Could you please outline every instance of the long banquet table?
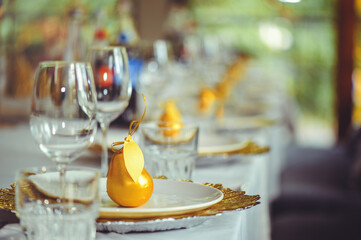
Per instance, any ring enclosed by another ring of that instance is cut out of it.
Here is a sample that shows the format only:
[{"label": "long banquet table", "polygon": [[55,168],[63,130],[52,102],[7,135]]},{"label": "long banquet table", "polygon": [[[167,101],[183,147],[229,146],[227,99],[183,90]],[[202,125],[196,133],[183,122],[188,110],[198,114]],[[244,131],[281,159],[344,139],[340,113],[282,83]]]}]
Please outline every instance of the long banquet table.
[{"label": "long banquet table", "polygon": [[[248,195],[258,194],[262,197],[260,200],[261,204],[246,210],[238,211],[225,212],[219,216],[211,217],[203,223],[197,226],[191,228],[165,231],[138,233],[132,233],[120,234],[112,232],[108,233],[98,232],[96,238],[100,240],[111,239],[179,239],[208,239],[208,240],[225,238],[230,240],[234,239],[251,240],[265,240],[270,239],[270,230],[268,204],[269,203],[268,182],[268,168],[269,154],[263,154],[250,158],[244,158],[240,156],[234,161],[230,161],[220,165],[207,165],[203,164],[196,167],[194,178],[194,182],[200,182],[221,183],[225,187],[245,190]],[[33,166],[53,165],[53,163],[42,153],[30,134],[30,130],[27,123],[10,126],[4,126],[0,127],[0,159],[1,163],[0,172],[0,188],[5,188],[14,182],[15,169]],[[13,223],[4,226],[0,231],[0,239],[23,239],[20,227],[18,223]],[[94,157],[90,153],[86,153],[80,158],[72,163],[71,165],[96,167],[100,167],[99,158]],[[6,215],[4,211],[0,211],[0,220],[4,220]]]}]

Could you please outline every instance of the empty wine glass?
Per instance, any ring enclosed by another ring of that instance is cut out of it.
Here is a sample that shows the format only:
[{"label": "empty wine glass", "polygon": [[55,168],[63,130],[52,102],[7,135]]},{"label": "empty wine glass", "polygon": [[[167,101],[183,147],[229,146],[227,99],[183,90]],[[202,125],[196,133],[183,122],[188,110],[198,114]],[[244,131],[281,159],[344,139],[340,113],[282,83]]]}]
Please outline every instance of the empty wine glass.
[{"label": "empty wine glass", "polygon": [[91,48],[90,49],[88,59],[92,66],[95,80],[97,95],[97,119],[100,125],[102,132],[102,147],[101,170],[104,177],[107,173],[108,169],[108,158],[107,135],[110,123],[118,117],[126,108],[128,106],[132,91],[132,86],[129,77],[129,68],[127,52],[125,47],[111,46],[96,46]]},{"label": "empty wine glass", "polygon": [[95,136],[97,124],[96,119],[96,95],[94,81],[90,63],[53,61],[39,63],[36,71],[32,98],[30,120],[30,128],[32,136],[40,146],[40,148],[50,159],[56,163],[60,172],[60,181],[64,183],[64,177],[66,166],[82,153],[81,152],[91,144]]}]

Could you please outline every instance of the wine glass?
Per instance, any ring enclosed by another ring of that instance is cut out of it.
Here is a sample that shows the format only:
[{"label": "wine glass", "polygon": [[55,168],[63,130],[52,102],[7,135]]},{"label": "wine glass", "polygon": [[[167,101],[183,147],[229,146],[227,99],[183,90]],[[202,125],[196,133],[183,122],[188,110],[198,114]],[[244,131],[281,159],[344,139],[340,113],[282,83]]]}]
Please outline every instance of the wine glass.
[{"label": "wine glass", "polygon": [[48,61],[46,62],[40,62],[36,71],[31,105],[30,122],[30,128],[32,136],[40,146],[40,149],[53,161],[57,164],[60,174],[60,181],[64,182],[66,166],[81,154],[81,152],[91,144],[95,136],[97,127],[96,116],[96,94],[93,75],[90,63],[54,61]]},{"label": "wine glass", "polygon": [[103,176],[106,176],[108,169],[108,158],[107,135],[110,123],[118,117],[126,108],[128,106],[132,91],[132,85],[129,78],[129,68],[127,52],[125,47],[117,46],[96,46],[89,49],[88,60],[91,63],[95,80],[97,95],[97,119],[100,125],[102,132],[102,147],[101,170]]}]

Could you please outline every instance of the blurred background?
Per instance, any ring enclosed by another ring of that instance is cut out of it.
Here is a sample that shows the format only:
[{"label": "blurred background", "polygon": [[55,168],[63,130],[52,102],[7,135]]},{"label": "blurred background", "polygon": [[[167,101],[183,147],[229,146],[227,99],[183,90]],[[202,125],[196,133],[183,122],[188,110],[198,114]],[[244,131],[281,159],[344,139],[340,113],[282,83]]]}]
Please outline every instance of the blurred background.
[{"label": "blurred background", "polygon": [[[361,123],[361,72],[359,68],[361,55],[360,34],[357,30],[359,19],[356,15],[361,13],[361,1],[313,0],[251,0],[112,0],[95,1],[87,0],[34,0],[30,1],[10,0],[0,0],[0,123],[5,124],[27,120],[28,116],[34,71],[40,60],[84,60],[88,46],[96,44],[126,45],[128,49],[130,65],[130,74],[134,88],[132,100],[126,112],[113,125],[126,124],[143,110],[143,105],[139,108],[140,92],[145,94],[154,113],[161,101],[174,97],[179,105],[192,106],[191,97],[198,97],[202,89],[216,85],[232,65],[242,60],[242,66],[238,68],[238,77],[242,80],[234,86],[229,98],[255,99],[261,99],[266,91],[278,97],[270,99],[263,99],[263,103],[277,103],[293,140],[300,144],[327,147],[343,139],[350,130]],[[180,96],[169,90],[179,85],[186,86],[188,94]],[[247,81],[259,82],[255,85],[241,85]],[[249,108],[253,107],[249,104],[245,104]]]},{"label": "blurred background", "polygon": [[[86,0],[0,0],[0,128],[29,120],[30,102],[35,69],[41,60],[84,60],[91,45],[122,45],[127,47],[133,91],[129,106],[123,114],[112,123],[112,127],[125,128],[144,111],[142,92],[147,99],[147,113],[144,121],[159,119],[163,110],[168,108],[173,115],[196,121],[206,130],[208,120],[221,122],[220,129],[225,129],[235,136],[237,129],[248,130],[254,127],[282,126],[271,133],[270,141],[272,161],[267,161],[270,169],[266,184],[270,196],[273,239],[360,239],[361,204],[361,157],[359,149],[361,133],[361,0],[104,0],[100,1]],[[281,190],[273,194],[271,188],[279,185]],[[345,233],[355,236],[345,238]]]}]

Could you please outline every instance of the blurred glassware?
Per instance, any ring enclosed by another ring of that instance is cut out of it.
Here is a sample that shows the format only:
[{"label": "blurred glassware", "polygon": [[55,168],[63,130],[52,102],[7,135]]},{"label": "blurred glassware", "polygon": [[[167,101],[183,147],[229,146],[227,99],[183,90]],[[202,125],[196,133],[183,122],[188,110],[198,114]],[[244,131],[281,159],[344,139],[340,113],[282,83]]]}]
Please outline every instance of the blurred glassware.
[{"label": "blurred glassware", "polygon": [[199,127],[197,125],[189,123],[171,122],[148,122],[140,126],[141,132],[141,147],[143,151],[145,163],[145,167],[152,176],[165,176],[169,179],[182,180],[192,180],[193,176],[193,172],[195,165],[195,160],[197,157]]},{"label": "blurred glassware", "polygon": [[85,55],[86,46],[85,45],[82,38],[81,31],[82,26],[83,10],[80,8],[73,8],[69,13],[69,15],[71,20],[69,24],[68,31],[67,43],[64,54],[63,59],[66,61],[79,61],[84,59]]},{"label": "blurred glassware", "polygon": [[32,136],[40,146],[40,148],[50,159],[56,163],[60,171],[62,178],[65,173],[67,165],[80,155],[83,150],[90,146],[95,136],[97,127],[96,116],[96,93],[92,70],[89,63],[52,61],[39,63],[35,76],[32,98],[30,121],[30,128]]},{"label": "blurred glassware", "polygon": [[104,11],[104,9],[98,9],[95,14],[95,19],[96,19],[95,23],[95,27],[92,42],[92,46],[105,46],[109,45],[109,39],[108,33],[104,25],[104,18],[106,17]]},{"label": "blurred glassware", "polygon": [[118,25],[119,29],[118,30],[117,43],[122,45],[129,46],[133,46],[138,43],[139,39],[139,35],[135,27],[134,20],[132,16],[132,4],[133,4],[131,0],[117,0],[117,6],[116,6],[118,13],[119,20]]},{"label": "blurred glassware", "polygon": [[127,53],[125,47],[119,47],[107,46],[103,47],[99,46],[95,46],[90,48],[88,57],[93,69],[95,79],[97,103],[97,119],[100,125],[102,132],[102,146],[101,171],[104,177],[107,174],[109,162],[107,144],[107,134],[110,123],[118,117],[127,108],[132,92],[132,85],[129,76],[129,66]]},{"label": "blurred glassware", "polygon": [[[145,95],[147,99],[148,105],[148,114],[146,115],[146,119],[150,120],[159,109],[161,102],[166,101],[167,98],[171,96],[174,91],[174,78],[175,72],[172,72],[173,60],[173,53],[171,48],[171,44],[167,41],[162,39],[158,39],[152,43],[146,43],[144,56],[145,62],[141,72],[140,72],[137,91]],[[142,104],[143,100],[139,99],[138,103]],[[138,94],[138,98],[141,98],[141,94]],[[142,109],[142,106],[139,106],[139,109]]]},{"label": "blurred glassware", "polygon": [[171,61],[172,61],[172,55],[171,45],[168,41],[164,40],[156,40],[153,44],[154,58],[155,62],[160,66],[164,66],[163,67]]},{"label": "blurred glassware", "polygon": [[[40,167],[18,170],[16,174],[16,211],[26,238],[30,240],[57,239],[80,240],[94,240],[96,233],[96,220],[99,210],[99,173],[93,169],[88,168],[70,167],[67,170],[66,177],[64,182],[59,181],[59,175],[57,167]],[[65,194],[63,196],[63,189]]]}]

